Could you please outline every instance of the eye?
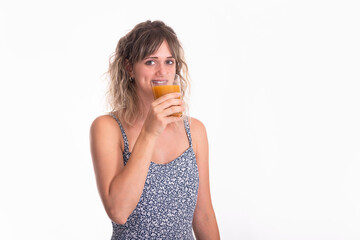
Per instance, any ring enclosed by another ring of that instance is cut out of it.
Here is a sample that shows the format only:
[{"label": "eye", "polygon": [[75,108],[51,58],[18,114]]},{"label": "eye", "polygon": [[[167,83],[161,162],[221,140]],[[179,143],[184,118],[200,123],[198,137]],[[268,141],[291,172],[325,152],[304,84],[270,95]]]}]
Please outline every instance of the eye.
[{"label": "eye", "polygon": [[167,59],[166,64],[171,65],[173,65],[175,61],[173,60],[168,60]]},{"label": "eye", "polygon": [[149,60],[144,63],[147,65],[154,65],[155,63],[155,61],[151,60]]}]

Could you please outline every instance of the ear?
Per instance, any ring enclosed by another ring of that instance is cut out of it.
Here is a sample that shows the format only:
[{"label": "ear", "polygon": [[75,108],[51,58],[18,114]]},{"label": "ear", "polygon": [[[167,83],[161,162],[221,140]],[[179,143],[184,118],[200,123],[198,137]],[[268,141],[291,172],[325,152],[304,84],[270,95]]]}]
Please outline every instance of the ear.
[{"label": "ear", "polygon": [[133,69],[131,65],[128,60],[129,59],[124,60],[126,61],[125,66],[126,71],[127,71],[130,76],[130,77],[134,77]]}]

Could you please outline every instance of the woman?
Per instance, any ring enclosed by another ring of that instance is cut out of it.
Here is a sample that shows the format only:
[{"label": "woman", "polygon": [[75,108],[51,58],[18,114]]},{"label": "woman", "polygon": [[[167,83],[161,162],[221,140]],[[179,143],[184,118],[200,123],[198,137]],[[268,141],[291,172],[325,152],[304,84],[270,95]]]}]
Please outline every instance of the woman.
[{"label": "woman", "polygon": [[[146,21],[135,26],[133,30],[119,40],[116,51],[110,61],[109,72],[110,82],[108,96],[112,110],[109,115],[100,116],[91,124],[90,135],[91,151],[98,189],[105,209],[112,222],[113,228],[112,239],[194,239],[192,229],[197,239],[219,239],[219,232],[210,196],[207,135],[204,125],[198,120],[193,118],[171,116],[171,114],[185,111],[184,95],[188,82],[188,72],[181,46],[173,30],[160,21]],[[171,82],[176,73],[180,76],[182,93],[171,93],[154,100],[150,80],[166,80]]]}]

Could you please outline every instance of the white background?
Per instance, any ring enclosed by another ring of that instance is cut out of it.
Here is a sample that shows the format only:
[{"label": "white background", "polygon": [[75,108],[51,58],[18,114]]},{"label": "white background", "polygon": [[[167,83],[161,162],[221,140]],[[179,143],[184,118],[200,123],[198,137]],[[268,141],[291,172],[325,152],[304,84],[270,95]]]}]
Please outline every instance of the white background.
[{"label": "white background", "polygon": [[161,19],[175,30],[184,47],[192,78],[191,115],[201,120],[207,127],[210,146],[210,168],[212,197],[222,239],[325,239],[360,239],[360,39],[360,10],[358,1],[288,1],[284,0],[266,1],[155,1],[6,1],[0,0],[0,108],[1,112],[0,137],[1,150],[0,155],[0,239],[110,239],[112,229],[97,192],[89,148],[89,127],[95,117],[104,114],[106,81],[103,74],[107,69],[109,56],[115,49],[117,41],[138,23],[148,19]]}]

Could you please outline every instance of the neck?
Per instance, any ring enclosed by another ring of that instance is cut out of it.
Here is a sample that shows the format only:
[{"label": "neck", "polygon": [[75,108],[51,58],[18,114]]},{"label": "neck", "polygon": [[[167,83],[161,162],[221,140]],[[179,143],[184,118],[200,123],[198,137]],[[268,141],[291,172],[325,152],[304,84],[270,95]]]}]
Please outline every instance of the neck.
[{"label": "neck", "polygon": [[153,99],[152,95],[151,98],[140,98],[139,96],[139,103],[138,101],[139,111],[139,116],[136,121],[137,123],[138,124],[143,125],[144,122],[146,118],[150,108],[151,104],[153,100]]}]

